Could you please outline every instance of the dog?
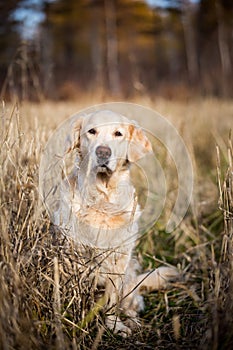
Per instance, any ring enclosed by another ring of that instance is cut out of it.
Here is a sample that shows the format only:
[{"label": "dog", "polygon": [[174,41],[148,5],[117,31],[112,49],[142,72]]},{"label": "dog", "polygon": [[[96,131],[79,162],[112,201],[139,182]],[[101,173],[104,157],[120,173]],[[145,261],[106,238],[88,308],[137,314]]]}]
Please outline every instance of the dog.
[{"label": "dog", "polygon": [[[63,179],[61,184],[60,205],[55,214],[55,223],[64,234],[72,238],[76,245],[91,262],[98,286],[105,287],[105,323],[108,328],[124,337],[130,335],[135,327],[139,326],[137,315],[144,307],[143,298],[140,293],[140,289],[154,290],[166,287],[168,280],[177,276],[176,268],[162,267],[137,276],[138,264],[132,254],[138,237],[138,222],[141,212],[137,197],[136,191],[130,179],[130,165],[136,162],[141,158],[152,152],[152,146],[150,141],[142,130],[136,123],[117,113],[106,110],[101,110],[79,118],[75,123],[71,135],[71,141],[66,154],[75,152],[77,156],[73,171]],[[123,322],[120,315],[122,313],[127,316],[126,321]]]}]

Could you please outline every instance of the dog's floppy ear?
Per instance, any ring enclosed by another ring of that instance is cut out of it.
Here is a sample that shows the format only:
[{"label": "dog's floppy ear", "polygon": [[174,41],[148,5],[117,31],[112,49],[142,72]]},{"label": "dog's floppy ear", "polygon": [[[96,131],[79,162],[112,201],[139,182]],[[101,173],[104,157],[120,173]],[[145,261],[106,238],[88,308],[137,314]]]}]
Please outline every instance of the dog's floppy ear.
[{"label": "dog's floppy ear", "polygon": [[128,160],[131,162],[135,162],[145,156],[147,153],[152,152],[152,147],[151,143],[144,133],[142,129],[140,128],[135,124],[130,124],[129,127],[129,139],[128,156]]},{"label": "dog's floppy ear", "polygon": [[71,133],[69,136],[69,137],[66,142],[67,144],[66,149],[66,153],[68,153],[75,149],[79,151],[78,152],[80,151],[80,136],[82,125],[83,120],[84,119],[80,118],[72,124],[71,129]]}]

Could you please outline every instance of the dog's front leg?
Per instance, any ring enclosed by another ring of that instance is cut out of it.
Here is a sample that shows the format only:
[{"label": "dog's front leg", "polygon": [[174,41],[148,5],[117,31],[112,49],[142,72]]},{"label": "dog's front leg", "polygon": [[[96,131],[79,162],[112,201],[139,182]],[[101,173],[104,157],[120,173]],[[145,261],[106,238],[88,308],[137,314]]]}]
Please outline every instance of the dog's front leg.
[{"label": "dog's front leg", "polygon": [[119,334],[123,337],[126,337],[132,333],[130,328],[125,325],[121,320],[119,316],[120,308],[123,295],[123,287],[125,279],[125,272],[127,268],[129,260],[129,256],[122,256],[117,260],[115,260],[114,264],[111,264],[112,270],[108,275],[108,277],[106,281],[105,292],[107,304],[106,318],[105,322],[108,328],[114,332]]},{"label": "dog's front leg", "polygon": [[140,322],[138,318],[138,313],[144,309],[144,305],[143,296],[139,294],[139,290],[136,285],[137,277],[137,271],[139,268],[139,264],[135,259],[131,259],[125,276],[123,288],[123,296],[121,304],[121,307],[128,318],[126,324],[132,329],[138,328],[140,326]]}]

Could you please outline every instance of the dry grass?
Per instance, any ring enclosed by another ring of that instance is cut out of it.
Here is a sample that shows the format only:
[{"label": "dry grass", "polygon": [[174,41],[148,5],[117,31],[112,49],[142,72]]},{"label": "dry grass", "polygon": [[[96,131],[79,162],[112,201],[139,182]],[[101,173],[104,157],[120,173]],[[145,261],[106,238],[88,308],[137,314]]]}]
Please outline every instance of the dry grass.
[{"label": "dry grass", "polygon": [[[89,97],[78,103],[57,103],[45,102],[39,105],[25,104],[19,107],[1,105],[0,192],[0,231],[0,269],[1,273],[0,294],[0,348],[7,349],[170,349],[178,348],[183,349],[232,349],[233,339],[232,309],[233,305],[233,248],[232,244],[233,224],[233,182],[232,147],[231,140],[228,136],[233,117],[233,103],[229,101],[205,100],[196,100],[188,103],[159,100],[154,101],[138,100],[136,102],[153,108],[170,119],[179,130],[186,142],[193,159],[195,170],[195,189],[192,207],[179,228],[171,234],[166,233],[161,222],[157,222],[141,239],[138,246],[138,256],[144,268],[156,266],[165,261],[179,266],[184,272],[184,281],[175,284],[167,291],[146,295],[146,309],[141,315],[142,327],[133,336],[123,340],[119,336],[114,336],[104,328],[101,292],[96,290],[94,281],[88,282],[89,268],[84,257],[74,250],[71,242],[55,233],[43,208],[38,203],[38,173],[40,154],[52,130],[61,122],[75,112],[96,102]],[[82,272],[76,266],[81,261],[84,267]],[[217,153],[215,143],[218,143]]]}]

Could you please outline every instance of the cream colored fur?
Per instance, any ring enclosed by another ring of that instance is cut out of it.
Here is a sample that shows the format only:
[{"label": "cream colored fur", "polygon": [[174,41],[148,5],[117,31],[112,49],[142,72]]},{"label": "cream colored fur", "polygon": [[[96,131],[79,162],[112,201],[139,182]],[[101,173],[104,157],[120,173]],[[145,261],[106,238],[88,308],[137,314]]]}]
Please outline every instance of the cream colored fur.
[{"label": "cream colored fur", "polygon": [[[137,276],[137,269],[138,265],[132,257],[132,253],[138,236],[138,222],[140,211],[135,190],[130,180],[129,166],[131,162],[135,162],[152,150],[150,142],[140,128],[133,122],[118,114],[108,111],[100,111],[79,119],[76,123],[72,132],[72,142],[67,152],[77,151],[79,159],[72,174],[62,181],[61,188],[61,197],[60,206],[55,215],[55,223],[64,233],[72,238],[77,246],[92,257],[89,262],[93,265],[93,273],[97,279],[97,284],[105,287],[106,315],[106,325],[115,332],[125,336],[131,334],[133,327],[138,326],[137,312],[143,309],[143,299],[139,292],[141,287],[152,290],[166,286],[168,277],[174,277],[177,273],[175,269],[163,267],[149,273]],[[97,156],[97,147],[102,146],[108,157],[106,164],[102,164],[103,158]],[[129,317],[127,321],[123,323],[119,316],[120,310]]]}]

